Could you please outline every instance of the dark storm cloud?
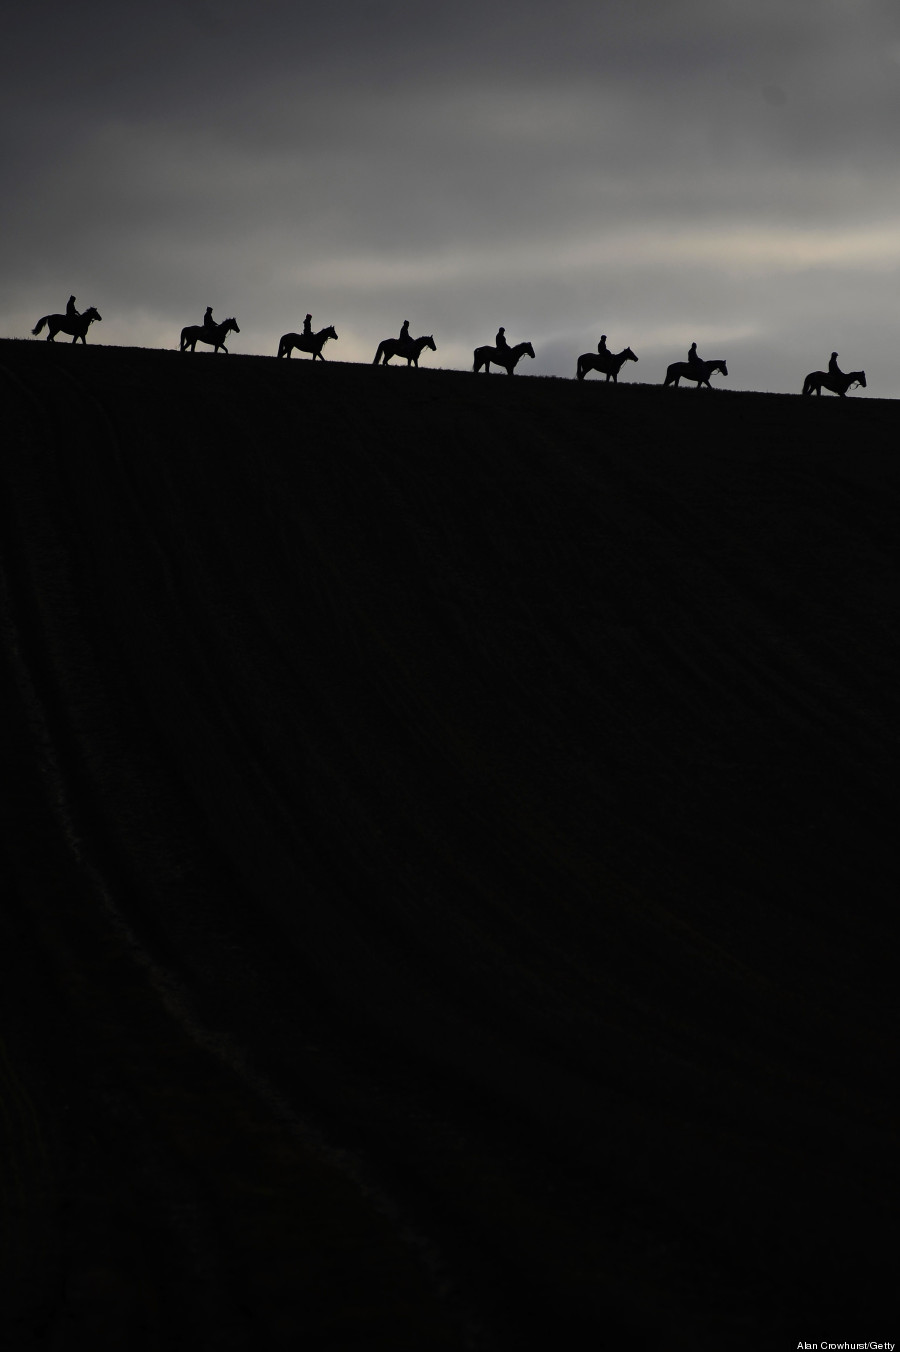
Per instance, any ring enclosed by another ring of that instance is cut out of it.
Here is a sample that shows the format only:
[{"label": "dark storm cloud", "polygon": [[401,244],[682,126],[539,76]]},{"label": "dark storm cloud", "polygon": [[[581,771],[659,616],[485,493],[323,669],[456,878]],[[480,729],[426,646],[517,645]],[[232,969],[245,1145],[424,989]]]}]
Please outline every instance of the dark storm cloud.
[{"label": "dark storm cloud", "polygon": [[503,322],[543,345],[535,370],[569,372],[568,355],[606,330],[661,356],[694,340],[739,344],[755,352],[742,383],[781,389],[780,361],[816,364],[826,330],[870,331],[881,347],[899,341],[884,289],[898,267],[893,134],[900,98],[900,17],[874,0],[777,4],[712,3],[423,5],[351,3],[314,13],[296,4],[200,3],[148,7],[31,5],[4,57],[3,150],[9,204],[3,219],[2,328],[14,334],[74,289],[83,303],[103,300],[105,341],[168,343],[180,324],[213,302],[218,313],[240,312],[244,350],[265,350],[309,308],[341,331],[341,357],[359,359],[406,316],[420,332],[436,330],[441,364],[464,364],[473,345]]}]

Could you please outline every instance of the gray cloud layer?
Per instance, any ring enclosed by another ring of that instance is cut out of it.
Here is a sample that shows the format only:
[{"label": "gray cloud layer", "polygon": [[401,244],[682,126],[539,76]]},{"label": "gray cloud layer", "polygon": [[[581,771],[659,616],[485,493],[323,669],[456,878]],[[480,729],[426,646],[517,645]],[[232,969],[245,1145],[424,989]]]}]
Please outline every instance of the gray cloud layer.
[{"label": "gray cloud layer", "polygon": [[701,0],[619,4],[378,5],[355,0],[319,14],[295,3],[160,4],[141,11],[103,3],[77,7],[37,1],[23,11],[2,61],[2,148],[6,202],[0,225],[0,332],[23,336],[42,312],[62,307],[69,292],[101,308],[103,341],[172,346],[181,324],[199,320],[207,303],[242,323],[235,350],[268,352],[311,309],[317,324],[335,323],[341,336],[333,356],[362,361],[408,316],[414,331],[436,333],[439,365],[462,365],[499,324],[536,344],[535,373],[571,375],[576,357],[606,331],[613,347],[629,343],[641,354],[640,378],[653,379],[695,339],[708,355],[728,355],[732,387],[792,390],[837,347],[845,367],[866,366],[872,394],[900,395],[895,369],[900,340],[892,291],[900,259],[893,137],[900,100],[900,13],[873,0],[802,0],[792,5]]}]

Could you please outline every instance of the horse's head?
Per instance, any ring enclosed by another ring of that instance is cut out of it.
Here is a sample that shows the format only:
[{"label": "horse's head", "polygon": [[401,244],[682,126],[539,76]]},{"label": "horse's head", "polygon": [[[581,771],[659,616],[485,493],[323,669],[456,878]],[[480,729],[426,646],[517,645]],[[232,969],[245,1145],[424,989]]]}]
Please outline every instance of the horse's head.
[{"label": "horse's head", "polygon": [[630,347],[627,347],[622,354],[623,358],[626,360],[637,362],[639,360]]},{"label": "horse's head", "polygon": [[229,318],[224,321],[224,330],[237,333],[241,332],[234,316]]},{"label": "horse's head", "polygon": [[865,388],[867,384],[864,370],[857,372],[851,373],[853,377],[860,386]]},{"label": "horse's head", "polygon": [[728,376],[728,372],[726,363],[723,359],[715,363],[713,369],[718,369],[723,376]]},{"label": "horse's head", "polygon": [[86,318],[92,321],[101,321],[101,316],[95,307],[91,306],[82,313],[82,318]]},{"label": "horse's head", "polygon": [[535,355],[533,347],[530,341],[526,341],[519,345],[524,356],[527,355],[533,359]]},{"label": "horse's head", "polygon": [[422,336],[421,341],[424,347],[426,347],[433,351],[436,351],[436,346],[432,335]]},{"label": "horse's head", "polygon": [[325,340],[332,339],[337,340],[338,336],[334,327],[333,326],[329,326],[322,331],[322,335]]}]

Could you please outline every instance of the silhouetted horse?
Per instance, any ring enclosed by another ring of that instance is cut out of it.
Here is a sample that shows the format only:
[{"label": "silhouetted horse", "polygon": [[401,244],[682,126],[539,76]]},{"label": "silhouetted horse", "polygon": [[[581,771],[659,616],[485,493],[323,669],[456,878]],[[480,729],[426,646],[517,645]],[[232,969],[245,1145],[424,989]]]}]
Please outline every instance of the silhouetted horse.
[{"label": "silhouetted horse", "polygon": [[697,390],[704,384],[710,389],[709,375],[714,371],[718,371],[726,377],[728,373],[725,359],[717,360],[701,360],[696,365],[686,362],[677,362],[668,366],[664,386],[673,384],[677,387],[682,377],[697,382]]},{"label": "silhouetted horse", "polygon": [[618,373],[625,361],[637,362],[638,358],[629,347],[617,354],[609,353],[590,352],[580,355],[577,361],[576,375],[578,380],[583,380],[587,373],[594,370],[606,373],[607,383],[612,378],[613,382],[617,383]]},{"label": "silhouetted horse", "polygon": [[491,363],[505,368],[509,376],[513,374],[515,367],[522,356],[526,354],[533,359],[535,355],[531,342],[524,341],[511,348],[501,349],[488,345],[480,347],[474,350],[474,364],[473,369],[476,374],[483,368],[489,375]]},{"label": "silhouetted horse", "polygon": [[829,372],[816,371],[807,375],[804,382],[802,394],[807,395],[814,393],[821,395],[823,387],[843,398],[853,383],[865,388],[867,383],[864,371],[856,371],[842,374],[838,377],[832,376]]},{"label": "silhouetted horse", "polygon": [[228,350],[224,343],[224,337],[229,332],[240,333],[239,327],[235,319],[232,317],[209,327],[199,325],[186,327],[181,332],[180,351],[184,351],[189,348],[193,352],[198,341],[213,346],[216,353],[220,347],[227,356]]},{"label": "silhouetted horse", "polygon": [[277,356],[290,358],[291,352],[294,349],[311,353],[313,360],[317,359],[324,360],[322,348],[327,340],[332,339],[337,340],[338,336],[332,325],[313,334],[307,335],[292,333],[284,334],[280,340]]},{"label": "silhouetted horse", "polygon": [[34,335],[38,335],[46,323],[49,327],[47,341],[54,341],[57,333],[61,332],[74,335],[72,340],[74,344],[80,338],[84,345],[86,341],[86,332],[93,321],[101,321],[101,317],[95,307],[91,306],[79,315],[69,316],[62,314],[55,314],[42,317],[32,331]]},{"label": "silhouetted horse", "polygon": [[436,347],[432,334],[411,339],[407,342],[399,338],[390,338],[382,341],[379,345],[372,364],[388,364],[393,356],[406,357],[408,366],[413,365],[417,367],[421,353],[426,348],[436,352]]}]

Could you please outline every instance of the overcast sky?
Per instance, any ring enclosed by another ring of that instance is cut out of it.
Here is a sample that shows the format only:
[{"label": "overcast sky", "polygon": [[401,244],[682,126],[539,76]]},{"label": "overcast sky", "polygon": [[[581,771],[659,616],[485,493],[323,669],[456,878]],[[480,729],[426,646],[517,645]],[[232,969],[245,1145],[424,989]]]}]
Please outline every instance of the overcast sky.
[{"label": "overcast sky", "polygon": [[155,0],[149,4],[28,0],[7,23],[0,58],[3,188],[0,204],[0,336],[25,337],[42,314],[62,310],[70,293],[103,315],[88,341],[174,348],[182,325],[201,321],[206,305],[242,326],[230,350],[266,354],[311,311],[315,328],[334,323],[340,338],[326,356],[364,362],[408,317],[413,334],[433,333],[439,350],[425,364],[469,368],[472,350],[505,325],[509,342],[531,339],[537,355],[527,374],[573,376],[577,357],[606,333],[612,350],[631,345],[641,360],[627,377],[656,382],[695,340],[702,355],[728,360],[730,388],[797,392],[807,371],[825,366],[834,348],[844,369],[866,368],[870,395],[900,397],[900,7],[895,0],[494,0],[336,0],[315,8],[306,0]]}]

